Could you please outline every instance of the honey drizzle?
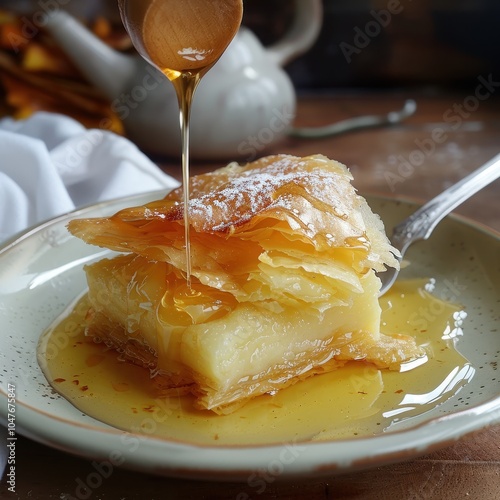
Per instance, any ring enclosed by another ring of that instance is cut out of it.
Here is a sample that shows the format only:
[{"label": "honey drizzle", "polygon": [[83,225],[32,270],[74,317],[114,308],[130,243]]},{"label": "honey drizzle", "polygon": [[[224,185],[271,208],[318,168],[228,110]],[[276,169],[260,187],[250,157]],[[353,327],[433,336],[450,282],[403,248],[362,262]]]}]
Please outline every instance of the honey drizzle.
[{"label": "honey drizzle", "polygon": [[191,288],[191,280],[192,268],[191,255],[190,232],[189,200],[190,198],[190,177],[189,154],[189,126],[192,102],[196,88],[200,81],[203,74],[199,72],[186,71],[182,72],[164,68],[163,72],[172,83],[176,92],[179,105],[179,113],[182,148],[182,171],[183,193],[183,202],[184,206],[183,211],[186,260],[186,280],[188,288]]},{"label": "honey drizzle", "polygon": [[191,257],[189,204],[190,195],[189,152],[189,126],[191,109],[194,93],[201,78],[215,64],[237,32],[241,22],[243,9],[241,0],[213,0],[209,2],[201,2],[195,0],[130,0],[119,0],[119,6],[123,21],[137,50],[151,63],[159,69],[173,84],[178,98],[181,136],[183,198],[183,208],[187,286],[191,287],[192,262]]},{"label": "honey drizzle", "polygon": [[[41,339],[38,351],[39,363],[52,386],[77,408],[97,419],[121,429],[197,444],[266,444],[296,440],[326,440],[374,435],[406,425],[413,419],[434,409],[458,392],[474,376],[474,369],[455,348],[454,315],[461,308],[422,292],[422,281],[397,284],[381,301],[383,332],[413,334],[420,345],[425,345],[429,360],[424,365],[405,371],[406,366],[399,372],[381,371],[363,362],[352,362],[333,372],[309,378],[273,395],[259,396],[230,415],[218,416],[209,411],[194,410],[192,395],[161,394],[148,370],[123,361],[116,352],[85,337],[83,327],[88,305],[83,299],[65,313]],[[414,318],[419,310],[432,310],[436,313],[426,329],[421,329],[423,318]]]}]

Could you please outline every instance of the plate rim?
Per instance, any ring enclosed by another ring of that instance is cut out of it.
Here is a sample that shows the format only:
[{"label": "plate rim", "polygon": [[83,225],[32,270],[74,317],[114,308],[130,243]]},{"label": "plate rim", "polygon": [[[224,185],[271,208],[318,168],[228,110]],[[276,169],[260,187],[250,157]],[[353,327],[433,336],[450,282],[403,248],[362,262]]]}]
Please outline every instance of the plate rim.
[{"label": "plate rim", "polygon": [[[409,428],[372,436],[364,436],[327,441],[298,442],[292,441],[267,445],[249,445],[219,446],[182,443],[164,438],[124,431],[110,426],[99,428],[83,423],[63,419],[23,403],[17,403],[22,412],[38,417],[37,424],[26,428],[16,420],[16,432],[37,442],[82,458],[99,460],[108,456],[113,452],[121,453],[124,459],[123,468],[155,473],[162,475],[200,479],[220,480],[228,477],[243,479],[275,460],[286,446],[305,447],[309,453],[301,455],[280,473],[281,477],[315,477],[333,473],[337,474],[401,461],[417,457],[442,448],[478,431],[500,423],[500,394],[479,405],[424,421]],[[108,443],[126,435],[144,444],[146,448],[164,448],[166,459],[158,460],[158,455],[150,455],[155,459],[143,463],[145,457],[143,453],[135,455],[135,450],[124,451],[120,446],[109,448]],[[356,453],[348,453],[353,442],[360,446],[367,442],[381,444],[374,453],[355,458]],[[346,453],[343,461],[333,457],[329,460],[324,454],[335,447]],[[421,430],[429,427],[438,430],[440,438],[436,440],[435,433],[427,433],[422,439]],[[60,424],[77,432],[67,434],[62,440]],[[449,426],[450,422],[466,418],[465,426]],[[185,461],[186,455],[172,457],[167,452],[183,452],[188,454],[189,464]],[[190,455],[193,450],[202,459],[193,464]],[[2,406],[1,416],[2,424],[6,423],[5,412]],[[103,439],[85,439],[96,434]],[[245,455],[245,465],[241,464],[241,453]],[[0,398],[7,394],[0,387]],[[398,439],[403,434],[406,440]]]},{"label": "plate rim", "polygon": [[[337,472],[341,473],[352,470],[390,463],[421,455],[445,446],[472,433],[500,422],[500,393],[488,400],[477,405],[451,413],[431,418],[407,428],[373,436],[346,438],[322,442],[297,441],[297,445],[322,451],[333,446],[343,448],[354,441],[358,444],[368,441],[392,444],[402,433],[410,437],[410,443],[418,441],[412,437],[423,428],[431,426],[438,430],[444,425],[441,439],[436,440],[433,433],[418,439],[419,447],[413,448],[408,446],[408,439],[402,441],[400,445],[393,444],[388,452],[381,446],[369,456],[343,464],[334,456],[327,464],[324,458],[315,465],[311,465],[311,458],[304,464],[300,458],[283,471],[282,476],[292,475],[296,477],[302,475],[309,477]],[[158,461],[157,455],[154,467],[149,461],[141,465],[144,457],[140,454],[134,458],[134,454],[129,454],[123,467],[170,476],[174,473],[179,477],[218,479],[229,476],[243,479],[263,465],[260,459],[264,450],[271,454],[283,449],[284,443],[269,445],[231,445],[219,446],[194,444],[124,431],[108,426],[103,428],[95,427],[86,423],[61,418],[23,402],[16,402],[22,408],[21,415],[43,415],[42,419],[78,429],[80,433],[105,435],[113,439],[125,434],[139,439],[149,446],[188,451],[201,451],[212,454],[205,464],[206,469],[200,469],[201,464],[183,465],[182,469],[174,465],[171,457]],[[170,191],[163,189],[90,204],[42,222],[15,235],[0,246],[0,256],[34,234],[74,217],[84,216],[87,212],[106,208],[121,203],[131,204],[135,201],[143,203],[165,195]],[[85,458],[94,458],[105,453],[99,439],[85,441],[87,446],[84,450],[72,447],[82,443],[72,432],[61,437],[61,433],[53,434],[51,426],[31,425],[25,428],[22,422],[16,421],[16,432],[48,446]],[[453,213],[447,217],[500,241],[500,231],[464,215]],[[421,204],[411,197],[382,195],[368,192],[364,197],[375,199],[380,202],[403,203],[418,208]],[[241,454],[242,450],[246,452],[259,453],[259,460],[252,459],[254,464],[243,468],[233,454]],[[0,420],[4,426],[7,421],[7,404],[0,406]],[[228,455],[219,467],[214,461],[214,455]],[[450,430],[448,423],[463,419],[469,420]],[[0,399],[7,398],[7,393],[0,386]],[[469,419],[471,415],[482,418]]]}]

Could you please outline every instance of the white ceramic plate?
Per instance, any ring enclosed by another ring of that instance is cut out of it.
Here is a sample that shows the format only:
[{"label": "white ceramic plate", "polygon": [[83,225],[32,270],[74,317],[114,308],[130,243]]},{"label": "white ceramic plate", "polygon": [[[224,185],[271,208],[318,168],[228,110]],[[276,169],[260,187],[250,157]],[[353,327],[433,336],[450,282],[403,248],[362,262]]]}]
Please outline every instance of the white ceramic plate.
[{"label": "white ceramic plate", "polygon": [[[85,244],[67,233],[65,226],[71,218],[109,215],[126,206],[144,203],[159,196],[154,193],[97,205],[55,219],[27,232],[0,250],[0,417],[5,425],[8,417],[7,395],[8,383],[16,387],[16,432],[52,447],[95,460],[110,460],[114,464],[158,474],[203,478],[248,479],[255,471],[271,470],[283,475],[318,475],[362,468],[411,458],[449,444],[471,432],[500,422],[500,388],[497,367],[500,350],[499,312],[500,308],[500,236],[460,218],[449,217],[443,221],[429,241],[415,245],[408,254],[413,264],[402,273],[408,277],[439,277],[438,286],[449,288],[442,293],[453,291],[468,310],[468,332],[460,339],[458,348],[476,369],[476,375],[459,393],[440,406],[393,431],[370,437],[324,442],[298,443],[293,450],[280,445],[245,447],[208,447],[175,443],[142,435],[134,435],[115,429],[82,413],[51,389],[37,364],[36,349],[40,334],[67,306],[70,301],[85,289],[84,264],[102,256],[103,250]],[[368,198],[373,210],[381,215],[389,228],[417,208],[410,203],[388,199]]]}]

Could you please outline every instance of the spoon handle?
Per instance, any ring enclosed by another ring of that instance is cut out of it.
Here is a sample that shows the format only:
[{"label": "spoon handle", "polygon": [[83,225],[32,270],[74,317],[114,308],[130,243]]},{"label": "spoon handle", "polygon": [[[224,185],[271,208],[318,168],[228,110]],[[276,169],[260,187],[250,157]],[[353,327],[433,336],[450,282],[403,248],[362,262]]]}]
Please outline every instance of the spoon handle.
[{"label": "spoon handle", "polygon": [[350,118],[328,125],[316,127],[293,127],[288,130],[288,135],[300,138],[318,138],[331,137],[353,131],[400,123],[415,113],[417,106],[414,100],[408,99],[401,110],[397,111],[392,111],[385,115],[369,115]]},{"label": "spoon handle", "polygon": [[402,222],[395,226],[391,240],[392,244],[403,254],[410,244],[418,240],[427,239],[440,221],[456,207],[493,181],[500,177],[500,153],[482,166],[428,202]]}]

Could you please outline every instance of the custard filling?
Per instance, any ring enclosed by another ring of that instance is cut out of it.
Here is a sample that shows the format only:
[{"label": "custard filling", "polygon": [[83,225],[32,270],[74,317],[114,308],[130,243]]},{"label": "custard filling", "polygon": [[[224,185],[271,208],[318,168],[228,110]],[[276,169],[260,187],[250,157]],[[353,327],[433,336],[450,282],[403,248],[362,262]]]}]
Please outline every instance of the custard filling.
[{"label": "custard filling", "polygon": [[352,177],[346,167],[321,155],[299,158],[279,154],[242,166],[232,164],[214,172],[193,177],[190,199],[192,287],[186,287],[182,191],[177,189],[161,200],[123,210],[111,217],[70,221],[69,230],[89,243],[126,253],[86,267],[90,305],[86,333],[117,350],[123,358],[149,369],[163,392],[180,388],[195,395],[198,407],[225,414],[259,394],[273,393],[311,375],[333,370],[352,360],[365,360],[381,368],[398,369],[401,363],[424,354],[411,337],[387,336],[380,333],[379,280],[374,272],[398,265],[397,254],[385,235],[383,224],[351,186]]}]

